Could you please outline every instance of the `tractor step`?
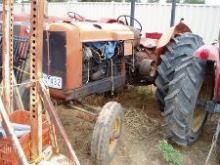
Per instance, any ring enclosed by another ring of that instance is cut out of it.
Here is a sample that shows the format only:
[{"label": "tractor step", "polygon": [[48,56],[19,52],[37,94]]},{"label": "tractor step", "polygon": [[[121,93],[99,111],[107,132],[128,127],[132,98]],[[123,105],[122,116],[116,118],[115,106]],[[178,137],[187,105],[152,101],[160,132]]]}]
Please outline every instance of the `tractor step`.
[{"label": "tractor step", "polygon": [[207,101],[206,106],[206,108],[205,108],[207,112],[212,113],[220,113],[220,103],[212,101]]}]

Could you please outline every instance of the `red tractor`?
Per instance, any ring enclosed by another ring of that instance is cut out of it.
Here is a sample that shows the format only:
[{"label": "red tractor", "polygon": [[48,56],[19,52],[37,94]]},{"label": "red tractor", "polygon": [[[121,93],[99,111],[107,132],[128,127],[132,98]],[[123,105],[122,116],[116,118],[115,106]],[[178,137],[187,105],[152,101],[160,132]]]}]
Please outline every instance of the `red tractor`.
[{"label": "red tractor", "polygon": [[[142,85],[154,84],[158,87],[156,93],[157,99],[161,106],[161,109],[165,108],[164,114],[168,122],[167,127],[169,131],[173,136],[172,140],[181,144],[177,139],[185,134],[177,134],[172,130],[173,126],[183,126],[184,131],[189,128],[180,122],[188,122],[192,112],[180,113],[175,114],[173,108],[174,104],[168,105],[168,101],[171,96],[175,96],[175,92],[170,94],[172,84],[176,84],[176,73],[189,65],[195,61],[192,55],[194,51],[203,44],[202,40],[199,36],[192,34],[190,28],[181,22],[166,33],[162,34],[156,33],[148,33],[141,37],[141,33],[142,27],[140,22],[134,18],[123,14],[116,19],[112,19],[106,23],[99,21],[92,21],[80,22],[57,18],[48,17],[45,24],[43,51],[43,64],[44,79],[50,90],[51,97],[55,100],[65,102],[80,101],[80,99],[86,96],[98,93],[113,93],[127,84]],[[103,112],[96,114],[83,110],[83,117],[87,116],[92,122],[97,119],[92,141],[91,150],[92,155],[97,164],[108,164],[113,157],[121,133],[122,119],[122,113],[121,106],[116,103],[110,103],[103,107]],[[16,77],[19,83],[28,78],[29,66],[28,67],[29,29],[28,17],[16,17],[17,21],[15,25],[16,32],[14,38],[14,62]],[[23,101],[28,100],[28,90],[21,89],[22,93]],[[128,26],[128,19],[132,19],[138,27],[132,27]],[[190,71],[188,71],[193,84],[195,80]],[[201,68],[200,63],[195,62],[197,67]],[[184,96],[188,96],[185,90]],[[178,124],[174,125],[175,121]]]}]

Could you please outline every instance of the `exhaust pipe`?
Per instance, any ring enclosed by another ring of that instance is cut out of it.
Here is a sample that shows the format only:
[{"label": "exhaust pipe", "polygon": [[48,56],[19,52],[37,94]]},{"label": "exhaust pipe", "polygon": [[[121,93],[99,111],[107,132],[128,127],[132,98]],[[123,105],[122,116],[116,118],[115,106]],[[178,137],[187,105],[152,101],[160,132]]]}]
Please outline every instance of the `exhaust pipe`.
[{"label": "exhaust pipe", "polygon": [[154,76],[154,72],[156,63],[154,60],[150,59],[143,59],[138,65],[139,74],[143,76],[148,76],[152,77]]}]

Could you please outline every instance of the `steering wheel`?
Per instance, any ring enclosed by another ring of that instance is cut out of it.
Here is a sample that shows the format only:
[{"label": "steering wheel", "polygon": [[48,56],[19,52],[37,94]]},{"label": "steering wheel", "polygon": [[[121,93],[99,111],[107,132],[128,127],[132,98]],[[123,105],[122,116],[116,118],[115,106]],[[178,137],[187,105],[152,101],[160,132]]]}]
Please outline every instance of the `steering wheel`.
[{"label": "steering wheel", "polygon": [[79,14],[75,12],[71,11],[67,12],[67,15],[72,19],[79,21],[85,21],[85,18]]},{"label": "steering wheel", "polygon": [[119,23],[123,23],[122,22],[126,24],[124,25],[130,26],[128,20],[132,20],[135,22],[134,25],[136,23],[139,27],[135,29],[138,29],[141,33],[142,29],[142,24],[135,18],[131,16],[127,15],[121,15],[115,20]]}]

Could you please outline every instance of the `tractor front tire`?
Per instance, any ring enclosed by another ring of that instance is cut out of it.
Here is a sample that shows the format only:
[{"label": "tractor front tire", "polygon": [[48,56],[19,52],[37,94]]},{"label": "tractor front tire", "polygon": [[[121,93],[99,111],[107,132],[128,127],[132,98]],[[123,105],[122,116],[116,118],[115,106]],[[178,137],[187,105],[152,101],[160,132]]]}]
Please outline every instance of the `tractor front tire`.
[{"label": "tractor front tire", "polygon": [[98,116],[93,133],[91,145],[91,155],[96,165],[109,165],[114,156],[119,142],[120,140],[122,129],[123,111],[122,107],[119,103],[115,102],[109,102],[104,105],[104,106]]},{"label": "tractor front tire", "polygon": [[174,38],[171,43],[167,46],[167,51],[159,58],[161,58],[161,62],[157,70],[157,77],[155,81],[155,84],[157,87],[155,95],[157,101],[160,107],[160,110],[163,111],[165,103],[164,102],[164,97],[166,97],[168,93],[168,85],[171,80],[173,80],[173,75],[175,68],[181,65],[189,63],[192,59],[193,57],[192,55],[194,51],[202,45],[204,44],[202,39],[200,36],[190,33],[185,33],[181,35]]}]

